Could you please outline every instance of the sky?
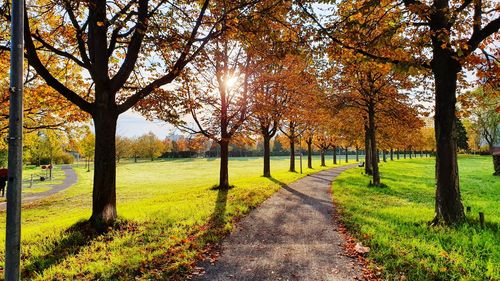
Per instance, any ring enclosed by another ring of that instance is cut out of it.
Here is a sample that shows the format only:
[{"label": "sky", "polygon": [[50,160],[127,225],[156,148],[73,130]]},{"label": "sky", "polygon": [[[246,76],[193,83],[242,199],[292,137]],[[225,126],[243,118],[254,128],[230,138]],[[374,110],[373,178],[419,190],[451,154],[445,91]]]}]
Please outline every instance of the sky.
[{"label": "sky", "polygon": [[181,134],[178,129],[164,122],[158,121],[150,121],[145,118],[138,113],[130,110],[122,114],[121,114],[118,120],[117,131],[117,135],[128,137],[140,136],[147,133],[152,132],[161,139],[173,134]]}]

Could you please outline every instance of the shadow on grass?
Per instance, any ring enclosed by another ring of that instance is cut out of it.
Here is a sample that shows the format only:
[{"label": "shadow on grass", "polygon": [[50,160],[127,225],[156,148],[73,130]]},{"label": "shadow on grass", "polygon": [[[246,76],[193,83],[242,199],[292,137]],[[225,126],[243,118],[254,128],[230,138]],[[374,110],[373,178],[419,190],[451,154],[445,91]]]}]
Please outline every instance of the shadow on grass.
[{"label": "shadow on grass", "polygon": [[[105,236],[107,232],[98,232],[92,227],[88,221],[81,221],[76,223],[64,231],[60,240],[51,242],[49,251],[46,254],[33,258],[32,261],[24,266],[21,273],[22,279],[30,279],[34,277],[38,274],[43,274],[44,271],[52,266],[64,261],[68,257],[78,254],[82,249],[90,244],[101,236]],[[114,229],[119,229],[128,224],[126,221],[117,221],[113,228]],[[112,239],[111,235],[109,239]]]},{"label": "shadow on grass", "polygon": [[217,192],[217,198],[216,198],[214,210],[211,216],[209,221],[209,225],[213,228],[220,228],[224,226],[225,222],[225,215],[227,203],[227,199],[228,193],[230,189],[218,189]]},{"label": "shadow on grass", "polygon": [[[228,198],[228,194],[231,189],[212,189],[206,192],[218,192],[213,211],[206,223],[200,226],[193,227],[191,231],[188,233],[186,238],[167,249],[165,249],[165,253],[147,262],[148,266],[148,271],[144,272],[140,271],[136,271],[133,275],[137,277],[143,277],[149,280],[150,276],[155,276],[153,280],[186,280],[189,275],[194,269],[194,264],[201,264],[202,267],[210,265],[207,261],[213,252],[217,252],[218,245],[223,237],[229,232],[226,228],[226,213]],[[184,254],[190,251],[197,252],[196,261],[186,260]],[[203,265],[204,261],[208,264]],[[153,273],[158,275],[151,275]]]}]

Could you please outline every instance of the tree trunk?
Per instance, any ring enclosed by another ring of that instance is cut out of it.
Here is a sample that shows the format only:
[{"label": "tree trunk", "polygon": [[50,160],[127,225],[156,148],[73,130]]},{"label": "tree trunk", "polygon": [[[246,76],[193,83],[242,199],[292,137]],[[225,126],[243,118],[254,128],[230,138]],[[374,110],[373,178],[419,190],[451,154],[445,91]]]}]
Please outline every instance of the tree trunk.
[{"label": "tree trunk", "polygon": [[312,140],[311,140],[307,142],[306,141],[308,148],[308,168],[310,169],[314,168],[312,166]]},{"label": "tree trunk", "polygon": [[368,130],[370,139],[370,143],[372,155],[372,162],[371,160],[372,166],[372,173],[373,171],[372,177],[373,179],[372,184],[376,186],[379,186],[381,182],[380,181],[380,177],[378,163],[378,153],[376,141],[375,116],[375,110],[373,105],[369,109],[368,120],[369,118]]},{"label": "tree trunk", "polygon": [[337,163],[337,147],[335,146],[333,146],[333,164],[336,165]]},{"label": "tree trunk", "polygon": [[270,168],[270,138],[268,135],[264,135],[264,159],[263,176],[266,177],[271,177]]},{"label": "tree trunk", "polygon": [[435,224],[443,222],[448,225],[463,222],[465,218],[460,192],[457,158],[456,119],[456,97],[457,75],[460,70],[460,66],[449,51],[443,50],[440,46],[436,46],[436,39],[433,40],[434,50],[434,56],[431,64],[435,80],[435,126],[436,148],[436,178],[437,182],[436,195],[436,206],[434,222]]},{"label": "tree trunk", "polygon": [[494,174],[492,175],[496,176],[500,176],[500,154],[499,154],[491,156],[493,157],[494,170]]},{"label": "tree trunk", "polygon": [[406,150],[407,149],[403,150],[403,156],[405,160],[406,158]]},{"label": "tree trunk", "polygon": [[228,170],[229,145],[229,142],[225,140],[221,140],[219,143],[221,150],[220,174],[219,181],[219,185],[218,189],[225,190],[229,189]]},{"label": "tree trunk", "polygon": [[401,159],[400,158],[400,152],[398,148],[396,152],[397,160]]},{"label": "tree trunk", "polygon": [[409,157],[411,160],[413,156],[412,155],[412,149],[410,149],[409,152]]},{"label": "tree trunk", "polygon": [[296,172],[295,167],[295,155],[294,138],[290,139],[290,166],[289,171],[292,172]]},{"label": "tree trunk", "polygon": [[116,148],[115,144],[116,130],[118,114],[110,113],[109,110],[98,109],[96,113],[93,117],[95,128],[95,145],[94,168],[93,195],[92,213],[90,221],[96,229],[104,229],[108,226],[113,224],[117,217],[116,204]]},{"label": "tree trunk", "polygon": [[359,162],[359,149],[357,146],[355,151],[356,155],[356,162]]},{"label": "tree trunk", "polygon": [[383,162],[387,162],[386,156],[386,152],[385,149],[382,151],[383,155]]},{"label": "tree trunk", "polygon": [[394,160],[394,156],[393,158],[394,155],[394,152],[392,148],[390,150],[390,160],[393,161]]},{"label": "tree trunk", "polygon": [[346,146],[345,151],[345,160],[347,164],[348,162],[348,149]]},{"label": "tree trunk", "polygon": [[370,175],[374,174],[373,173],[372,166],[372,155],[370,139],[368,131],[368,126],[365,126],[365,174]]},{"label": "tree trunk", "polygon": [[320,153],[321,161],[321,165],[322,167],[326,166],[325,161],[325,150],[321,149]]}]

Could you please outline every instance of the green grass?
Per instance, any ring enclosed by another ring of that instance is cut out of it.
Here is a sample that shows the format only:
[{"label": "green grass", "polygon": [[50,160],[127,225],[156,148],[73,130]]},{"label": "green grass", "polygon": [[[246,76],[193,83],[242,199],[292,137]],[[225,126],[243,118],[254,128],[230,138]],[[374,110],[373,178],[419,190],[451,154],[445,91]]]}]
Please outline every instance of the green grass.
[{"label": "green grass", "polygon": [[[32,194],[45,192],[50,190],[52,185],[57,185],[62,183],[65,177],[64,172],[60,166],[54,166],[52,173],[52,180],[40,181],[40,176],[46,176],[46,171],[40,168],[33,165],[26,165],[23,169],[23,183],[22,194]],[[31,174],[33,177],[33,184],[30,189]],[[0,202],[4,202],[6,201],[5,197],[0,197]]]},{"label": "green grass", "polygon": [[[219,160],[209,159],[182,159],[178,160],[120,164],[117,170],[117,207],[120,218],[116,228],[103,235],[95,234],[78,223],[89,218],[91,213],[92,173],[87,173],[82,165],[76,169],[79,179],[77,184],[65,191],[24,209],[22,216],[22,269],[23,279],[47,280],[85,280],[89,279],[110,280],[130,280],[137,276],[146,279],[161,279],[178,277],[185,273],[208,245],[218,241],[231,230],[235,220],[248,212],[279,189],[280,183],[290,183],[309,173],[320,171],[319,159],[314,158],[314,170],[305,169],[303,175],[288,172],[288,158],[273,158],[271,165],[273,179],[261,178],[262,158],[230,158],[230,183],[236,187],[226,192],[210,190],[217,182]],[[5,211],[0,215],[0,245],[5,243]],[[0,265],[4,256],[2,251],[0,255]]]},{"label": "green grass", "polygon": [[[464,206],[472,206],[472,211],[468,216],[467,223],[454,228],[438,227],[431,227],[426,224],[432,220],[434,212],[434,159],[420,159],[395,161],[381,164],[382,182],[386,184],[386,188],[367,187],[371,178],[362,174],[361,168],[349,170],[339,176],[333,185],[333,199],[341,209],[342,220],[355,236],[371,247],[368,257],[376,266],[380,267],[385,280],[400,280],[403,275],[409,280],[500,280],[500,178],[492,176],[493,170],[491,157],[469,156],[460,156],[459,161],[461,192]],[[478,212],[484,212],[487,224],[484,229],[478,224]]]},{"label": "green grass", "polygon": [[[32,188],[45,188],[46,190],[50,189],[50,186],[53,185],[61,184],[65,177],[64,171],[62,170],[60,165],[54,165],[52,172],[52,180],[48,180],[48,173],[46,170],[42,170],[41,167],[37,167],[33,165],[28,165],[23,168],[23,192],[30,192],[30,187],[29,189],[31,177],[33,174],[33,184]],[[41,176],[47,177],[45,181],[40,181]]]}]

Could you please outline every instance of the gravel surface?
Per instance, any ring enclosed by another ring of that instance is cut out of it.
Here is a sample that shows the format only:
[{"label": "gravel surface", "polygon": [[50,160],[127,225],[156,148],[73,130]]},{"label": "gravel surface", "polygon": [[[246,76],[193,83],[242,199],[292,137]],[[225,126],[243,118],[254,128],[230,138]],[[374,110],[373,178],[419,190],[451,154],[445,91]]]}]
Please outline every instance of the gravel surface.
[{"label": "gravel surface", "polygon": [[362,280],[361,268],[355,259],[345,256],[343,246],[344,240],[342,236],[337,230],[337,223],[333,220],[334,209],[330,193],[331,183],[341,172],[355,165],[335,168],[308,176],[283,188],[253,211],[247,217],[242,220],[221,246],[221,255],[215,265],[211,265],[208,261],[201,262],[198,266],[204,268],[205,274],[192,278],[196,280],[311,280]]}]

